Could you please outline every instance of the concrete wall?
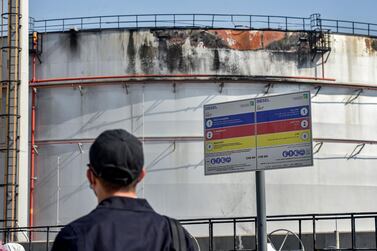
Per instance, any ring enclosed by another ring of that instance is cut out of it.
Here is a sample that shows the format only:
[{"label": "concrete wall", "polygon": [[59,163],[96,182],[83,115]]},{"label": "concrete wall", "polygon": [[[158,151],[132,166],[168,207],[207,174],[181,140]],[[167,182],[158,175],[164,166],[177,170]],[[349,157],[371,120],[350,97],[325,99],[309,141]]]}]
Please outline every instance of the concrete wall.
[{"label": "concrete wall", "polygon": [[[43,34],[43,52],[41,56],[42,63],[37,65],[37,78],[71,77],[104,75],[147,74],[207,74],[297,76],[322,77],[318,59],[312,60],[312,56],[304,44],[299,43],[306,34],[271,32],[209,30],[115,31]],[[162,136],[202,136],[202,106],[206,104],[252,97],[263,96],[266,83],[239,83],[228,81],[220,94],[218,83],[190,81],[176,85],[174,93],[172,81],[155,82],[147,81],[143,83],[129,84],[127,91],[121,84],[115,85],[75,88],[39,88],[37,94],[37,122],[36,141],[94,138],[105,129],[124,128],[141,137]],[[254,173],[244,173],[210,176],[204,176],[202,142],[193,140],[188,142],[144,142],[148,176],[138,188],[139,196],[147,198],[157,211],[179,218],[226,217],[256,215]],[[314,167],[270,171],[266,172],[267,194],[267,214],[285,214],[370,211],[377,211],[377,202],[374,198],[377,193],[377,173],[375,169],[377,161],[377,146],[367,145],[356,159],[346,160],[356,144],[325,143],[321,150],[315,157]],[[36,159],[36,204],[34,209],[36,225],[64,224],[90,211],[97,203],[84,177],[90,144],[84,143],[82,153],[77,144],[45,143],[38,144],[39,154]],[[351,104],[346,104],[347,99],[355,93],[353,89],[324,87],[313,100],[313,136],[327,138],[377,140],[377,114],[377,91],[365,91]],[[325,68],[325,76],[346,82],[377,83],[375,41],[369,38],[331,35],[332,50]],[[271,94],[305,90],[315,91],[314,86],[294,84],[275,84],[270,91]],[[335,229],[332,221],[317,228],[331,231]],[[250,226],[240,228],[241,233],[252,234],[254,229]],[[364,223],[358,230],[372,229],[373,223]],[[349,222],[337,227],[349,230]],[[198,228],[197,233],[204,235],[209,232]],[[295,228],[295,224],[287,224],[286,228]],[[270,231],[278,225],[270,225]],[[225,228],[219,234],[229,232]]]}]

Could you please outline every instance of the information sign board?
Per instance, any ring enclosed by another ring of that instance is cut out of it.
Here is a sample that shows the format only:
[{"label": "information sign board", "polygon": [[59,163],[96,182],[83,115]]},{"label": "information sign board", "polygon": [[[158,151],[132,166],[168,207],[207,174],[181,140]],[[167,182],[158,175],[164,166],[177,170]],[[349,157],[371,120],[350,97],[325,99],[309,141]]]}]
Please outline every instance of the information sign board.
[{"label": "information sign board", "polygon": [[253,99],[214,104],[204,106],[204,129],[205,175],[213,174],[283,168],[313,165],[312,146],[310,92],[300,92]]},{"label": "information sign board", "polygon": [[239,101],[208,105],[204,105],[204,131],[205,175],[213,174],[256,170],[256,158],[255,117],[255,100],[243,100]]},{"label": "information sign board", "polygon": [[310,92],[302,92],[261,98],[256,98],[256,119],[257,127],[256,131],[257,145],[257,168],[262,170],[269,169],[295,167],[309,166],[313,165],[312,150],[311,115],[310,96]]}]

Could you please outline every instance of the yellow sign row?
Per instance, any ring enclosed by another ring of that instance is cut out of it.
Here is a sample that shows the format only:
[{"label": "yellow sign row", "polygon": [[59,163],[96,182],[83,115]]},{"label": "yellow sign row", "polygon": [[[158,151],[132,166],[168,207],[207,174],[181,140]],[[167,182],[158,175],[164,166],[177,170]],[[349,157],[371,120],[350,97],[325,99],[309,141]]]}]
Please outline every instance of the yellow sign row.
[{"label": "yellow sign row", "polygon": [[[303,130],[288,132],[277,133],[261,135],[257,136],[258,147],[266,147],[282,145],[295,144],[310,142],[311,137],[310,130]],[[243,150],[241,149],[256,148],[256,140],[255,136],[248,136],[246,137],[242,137],[226,139],[209,141],[206,142],[206,153],[214,153],[226,151]]]}]

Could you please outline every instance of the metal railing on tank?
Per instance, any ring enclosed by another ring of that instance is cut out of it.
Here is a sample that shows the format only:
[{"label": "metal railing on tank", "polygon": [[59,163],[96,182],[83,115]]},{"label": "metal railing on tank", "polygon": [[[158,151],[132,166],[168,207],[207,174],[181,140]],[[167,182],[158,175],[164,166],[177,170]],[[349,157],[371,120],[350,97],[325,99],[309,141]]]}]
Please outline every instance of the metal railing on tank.
[{"label": "metal railing on tank", "polygon": [[[282,239],[287,240],[287,235],[282,235],[268,236],[271,242],[279,242],[280,250],[313,250],[317,251],[334,250],[352,250],[356,251],[367,250],[377,250],[377,212],[371,213],[350,213],[326,214],[275,215],[267,217],[268,227],[268,231],[272,232],[278,228],[284,227],[291,230],[287,231],[298,237],[301,241],[292,242],[288,243],[286,247],[280,246]],[[180,221],[188,230],[194,232],[200,228],[206,232],[196,238],[202,250],[216,251],[217,250],[246,250],[253,251],[257,250],[256,237],[256,216],[249,217],[213,218],[191,219],[184,219]],[[15,233],[26,241],[20,242],[25,246],[25,250],[30,251],[38,245],[38,250],[42,250],[49,251],[56,235],[63,226],[49,226],[29,227],[7,228],[0,229],[0,234],[5,233],[6,236],[10,236]],[[225,237],[220,235],[217,231],[219,228],[227,226],[226,241],[218,241]],[[248,245],[240,245],[239,237],[248,239]],[[331,224],[335,225],[333,229],[329,230]],[[326,230],[323,230],[323,224],[326,224]],[[245,233],[246,227],[251,232]],[[367,230],[364,225],[368,225]],[[329,238],[331,243],[328,243]]]},{"label": "metal railing on tank", "polygon": [[[68,31],[72,29],[89,30],[96,30],[120,28],[125,29],[135,29],[146,28],[150,29],[181,28],[221,29],[271,30],[292,31],[311,31],[319,28],[316,24],[321,24],[321,28],[332,32],[356,35],[377,36],[377,24],[350,21],[327,19],[322,19],[319,14],[313,14],[310,18],[301,17],[262,15],[213,14],[141,14],[139,15],[119,15],[97,16],[40,20],[30,19],[30,30],[38,32],[60,32]],[[313,23],[313,15],[316,19]]]},{"label": "metal railing on tank", "polygon": [[346,34],[359,35],[377,37],[377,24],[362,22],[358,22],[342,20],[326,19],[321,19],[323,28],[331,30],[334,33]]},{"label": "metal railing on tank", "polygon": [[243,29],[261,29],[292,30],[306,30],[310,29],[310,18],[279,16],[253,15],[238,15],[216,14],[142,14],[138,15],[121,15],[99,16],[41,20],[32,20],[34,31],[40,32],[61,31],[66,31],[74,27],[81,30],[94,29],[123,28],[129,29],[136,28],[209,28],[213,29],[220,28]]}]

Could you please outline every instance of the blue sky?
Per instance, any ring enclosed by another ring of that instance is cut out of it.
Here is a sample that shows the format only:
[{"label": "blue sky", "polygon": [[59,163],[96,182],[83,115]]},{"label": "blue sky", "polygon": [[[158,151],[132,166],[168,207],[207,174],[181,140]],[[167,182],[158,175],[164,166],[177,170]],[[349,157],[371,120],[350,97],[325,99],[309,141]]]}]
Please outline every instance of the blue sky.
[{"label": "blue sky", "polygon": [[30,0],[29,3],[30,16],[39,19],[107,15],[137,14],[186,13],[233,14],[251,14],[292,16],[307,17],[313,13],[320,13],[323,18],[357,21],[361,21],[373,23],[377,23],[377,0],[290,0],[194,0],[185,1],[177,0],[115,0]]}]

